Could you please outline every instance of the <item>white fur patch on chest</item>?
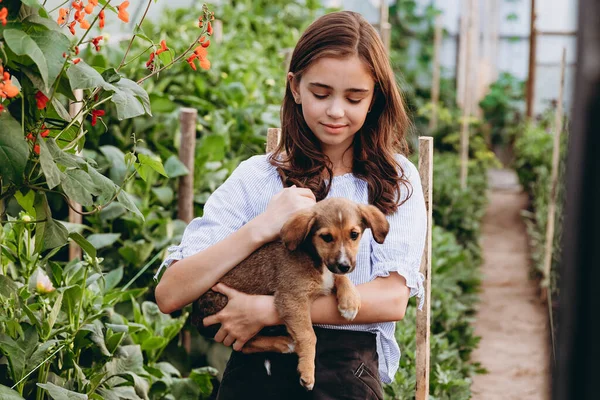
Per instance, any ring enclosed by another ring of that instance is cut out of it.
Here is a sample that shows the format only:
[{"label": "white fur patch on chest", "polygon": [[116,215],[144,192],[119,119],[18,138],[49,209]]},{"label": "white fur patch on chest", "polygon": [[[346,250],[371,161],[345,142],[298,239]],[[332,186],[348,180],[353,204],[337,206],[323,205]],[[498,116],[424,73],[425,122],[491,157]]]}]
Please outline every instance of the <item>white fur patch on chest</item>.
[{"label": "white fur patch on chest", "polygon": [[323,280],[322,281],[322,293],[325,294],[330,294],[334,286],[335,280],[334,274],[328,269],[324,266],[324,271],[322,276]]}]

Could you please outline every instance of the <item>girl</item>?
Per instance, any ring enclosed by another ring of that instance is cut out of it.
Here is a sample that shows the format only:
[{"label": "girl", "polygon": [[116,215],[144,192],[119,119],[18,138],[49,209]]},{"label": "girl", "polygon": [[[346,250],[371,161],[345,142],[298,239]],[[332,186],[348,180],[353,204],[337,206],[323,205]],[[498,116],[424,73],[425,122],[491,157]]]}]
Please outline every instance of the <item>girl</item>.
[{"label": "girl", "polygon": [[[419,267],[425,241],[426,213],[419,175],[414,165],[403,155],[407,153],[405,136],[410,124],[383,45],[374,28],[357,13],[344,11],[325,15],[313,22],[300,39],[292,55],[281,116],[282,136],[279,145],[272,154],[255,156],[241,163],[232,174],[208,199],[202,217],[194,219],[186,229],[181,244],[170,248],[170,254],[163,265],[169,265],[156,289],[156,300],[162,312],[169,313],[190,303],[211,288],[228,296],[229,304],[221,312],[204,320],[204,325],[223,324],[214,339],[234,349],[223,376],[218,399],[264,399],[301,398],[324,399],[383,399],[382,382],[391,383],[398,367],[400,352],[394,337],[395,322],[403,319],[409,297],[424,293]],[[357,202],[373,204],[386,214],[391,228],[384,244],[377,244],[368,229],[361,240],[355,271],[349,275],[361,295],[362,304],[356,319],[350,324],[339,315],[335,295],[322,296],[313,303],[311,314],[317,336],[315,388],[309,393],[300,386],[296,369],[298,360],[295,354],[244,354],[239,352],[245,343],[264,327],[281,324],[271,296],[249,296],[217,283],[221,277],[263,244],[277,239],[282,225],[290,215],[327,197],[347,197]],[[285,177],[285,188],[280,177]]]}]

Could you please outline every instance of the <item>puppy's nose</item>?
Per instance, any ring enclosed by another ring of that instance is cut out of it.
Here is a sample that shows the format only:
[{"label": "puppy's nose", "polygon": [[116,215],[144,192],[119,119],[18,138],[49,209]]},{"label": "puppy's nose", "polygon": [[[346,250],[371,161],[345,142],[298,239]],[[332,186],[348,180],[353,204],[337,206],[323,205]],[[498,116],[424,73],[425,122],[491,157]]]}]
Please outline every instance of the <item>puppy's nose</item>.
[{"label": "puppy's nose", "polygon": [[338,268],[341,273],[346,273],[350,270],[351,266],[348,264],[338,264]]}]

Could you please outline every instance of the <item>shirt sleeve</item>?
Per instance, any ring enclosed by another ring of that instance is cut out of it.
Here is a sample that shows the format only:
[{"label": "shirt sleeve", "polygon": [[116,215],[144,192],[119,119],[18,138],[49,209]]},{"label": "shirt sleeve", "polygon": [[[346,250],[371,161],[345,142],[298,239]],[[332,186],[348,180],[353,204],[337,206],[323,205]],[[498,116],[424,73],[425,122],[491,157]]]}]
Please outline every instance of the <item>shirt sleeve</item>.
[{"label": "shirt sleeve", "polygon": [[[396,212],[387,216],[390,226],[390,230],[383,244],[379,244],[372,238],[371,245],[372,279],[389,276],[391,272],[396,272],[404,277],[407,285],[410,289],[410,297],[416,296],[420,299],[418,307],[420,311],[424,303],[424,289],[423,285],[424,277],[419,271],[425,243],[427,228],[427,216],[421,182],[417,168],[407,158],[400,156],[400,164],[412,188],[412,195],[405,203],[399,206]],[[401,200],[405,200],[409,193],[407,187],[401,184]]]},{"label": "shirt sleeve", "polygon": [[182,259],[197,253],[217,243],[239,229],[253,218],[250,197],[246,186],[247,178],[252,173],[248,170],[250,161],[246,159],[233,172],[228,179],[211,194],[205,204],[202,217],[197,217],[190,222],[185,230],[180,244],[167,248],[168,255],[162,263],[154,277],[157,281],[163,267],[169,267],[174,261]]}]

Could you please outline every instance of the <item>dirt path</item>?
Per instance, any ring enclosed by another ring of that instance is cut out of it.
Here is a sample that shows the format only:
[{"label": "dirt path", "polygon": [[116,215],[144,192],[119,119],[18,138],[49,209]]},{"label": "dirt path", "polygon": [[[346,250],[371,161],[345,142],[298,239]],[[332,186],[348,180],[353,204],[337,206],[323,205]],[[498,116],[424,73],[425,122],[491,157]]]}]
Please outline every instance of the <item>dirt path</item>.
[{"label": "dirt path", "polygon": [[549,400],[549,358],[547,310],[538,293],[537,284],[529,279],[529,263],[526,230],[519,211],[526,206],[526,196],[520,189],[513,171],[495,170],[490,173],[490,200],[482,228],[482,242],[484,261],[482,268],[483,277],[481,298],[475,324],[475,334],[482,337],[479,347],[473,354],[472,360],[480,362],[489,374],[474,376],[472,390],[474,400]]}]

